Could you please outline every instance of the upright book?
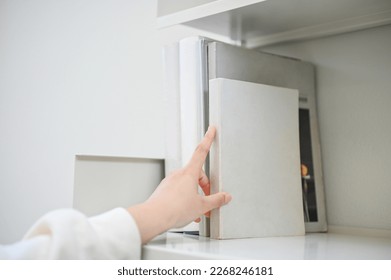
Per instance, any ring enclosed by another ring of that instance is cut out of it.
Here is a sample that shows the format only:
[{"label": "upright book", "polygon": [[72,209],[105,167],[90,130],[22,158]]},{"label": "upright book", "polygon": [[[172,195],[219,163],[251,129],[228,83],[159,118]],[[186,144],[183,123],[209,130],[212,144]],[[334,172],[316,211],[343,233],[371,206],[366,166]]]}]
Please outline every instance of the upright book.
[{"label": "upright book", "polygon": [[[316,107],[315,80],[315,69],[314,65],[300,60],[237,47],[199,37],[193,37],[184,39],[165,48],[165,85],[167,112],[167,122],[166,161],[165,169],[167,174],[187,163],[196,146],[202,138],[209,123],[209,79],[224,78],[299,90],[298,112],[299,121],[300,148],[302,171],[302,178],[303,208],[306,231],[311,232],[327,231],[327,227],[321,158]],[[200,225],[193,223],[183,230],[199,230],[201,235],[209,236],[209,219],[204,217]],[[207,158],[205,165],[205,171],[209,176],[209,162]]]},{"label": "upright book", "polygon": [[321,157],[320,141],[319,136],[316,103],[315,70],[315,66],[310,63],[294,58],[284,57],[268,53],[245,49],[218,42],[210,42],[208,45],[208,69],[209,79],[222,78],[245,81],[250,82],[285,88],[297,89],[299,93],[299,123],[300,149],[302,169],[302,186],[305,221],[306,232],[321,232],[327,230],[327,225]]},{"label": "upright book", "polygon": [[[199,37],[191,37],[182,40],[178,43],[165,46],[164,51],[164,56],[165,90],[167,114],[166,131],[166,151],[165,170],[167,175],[173,171],[183,167],[190,159],[196,147],[205,133],[207,105],[204,103],[208,101],[204,97],[208,84],[206,66],[206,43],[204,39]],[[200,231],[203,236],[208,230],[209,222],[204,221],[208,219],[204,217],[200,224],[193,222],[183,228],[174,230],[193,231]],[[207,165],[204,170],[208,173]]]},{"label": "upright book", "polygon": [[231,192],[233,199],[230,204],[219,209],[211,211],[210,230],[211,238],[221,239],[276,236],[288,236],[303,235],[305,231],[303,212],[300,167],[298,107],[298,90],[234,80],[219,78],[210,81],[209,88],[209,123],[217,128],[216,140],[212,147],[210,154],[211,193],[222,191]]}]

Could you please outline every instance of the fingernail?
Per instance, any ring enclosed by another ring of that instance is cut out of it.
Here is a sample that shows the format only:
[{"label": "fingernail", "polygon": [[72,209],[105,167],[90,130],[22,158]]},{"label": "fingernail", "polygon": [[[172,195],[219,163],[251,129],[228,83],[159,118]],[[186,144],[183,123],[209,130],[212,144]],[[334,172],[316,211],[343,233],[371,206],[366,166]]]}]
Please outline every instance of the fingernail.
[{"label": "fingernail", "polygon": [[206,135],[210,133],[211,133],[211,132],[214,127],[213,126],[209,126],[208,129],[205,134]]}]

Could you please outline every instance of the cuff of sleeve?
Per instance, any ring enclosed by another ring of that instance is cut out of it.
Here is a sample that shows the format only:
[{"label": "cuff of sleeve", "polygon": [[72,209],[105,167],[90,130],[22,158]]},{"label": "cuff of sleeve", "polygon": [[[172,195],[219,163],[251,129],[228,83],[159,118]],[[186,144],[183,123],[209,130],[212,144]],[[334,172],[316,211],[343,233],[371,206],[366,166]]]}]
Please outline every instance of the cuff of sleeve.
[{"label": "cuff of sleeve", "polygon": [[128,211],[123,208],[116,208],[100,215],[89,218],[91,224],[98,234],[103,244],[107,244],[106,251],[113,259],[141,259],[141,237],[137,225],[135,221]]}]

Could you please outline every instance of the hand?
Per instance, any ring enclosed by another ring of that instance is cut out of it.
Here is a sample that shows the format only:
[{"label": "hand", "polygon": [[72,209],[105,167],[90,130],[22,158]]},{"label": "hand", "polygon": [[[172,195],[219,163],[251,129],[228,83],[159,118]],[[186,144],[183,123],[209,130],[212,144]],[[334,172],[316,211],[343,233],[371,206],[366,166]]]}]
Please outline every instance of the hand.
[{"label": "hand", "polygon": [[[210,210],[220,207],[228,203],[232,197],[226,193],[218,193],[210,196],[210,183],[202,168],[215,136],[216,132],[215,128],[210,127],[205,136],[195,151],[189,163],[183,168],[171,174],[163,180],[148,200],[142,204],[131,207],[128,210],[136,221],[139,228],[143,243],[145,243],[157,235],[171,228],[184,226],[194,220],[198,222],[203,214],[208,214]],[[205,194],[205,196],[198,194],[198,184]]]}]

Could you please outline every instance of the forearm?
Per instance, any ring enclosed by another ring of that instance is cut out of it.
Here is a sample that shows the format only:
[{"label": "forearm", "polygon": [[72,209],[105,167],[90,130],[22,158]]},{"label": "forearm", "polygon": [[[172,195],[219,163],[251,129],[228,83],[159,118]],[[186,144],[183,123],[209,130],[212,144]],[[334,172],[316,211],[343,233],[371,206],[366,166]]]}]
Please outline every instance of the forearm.
[{"label": "forearm", "polygon": [[140,234],[142,243],[145,244],[153,238],[158,235],[166,231],[171,228],[175,224],[174,217],[169,214],[167,210],[170,206],[168,205],[164,205],[157,201],[148,201],[128,208],[128,212],[131,214],[137,225],[139,229]]}]

